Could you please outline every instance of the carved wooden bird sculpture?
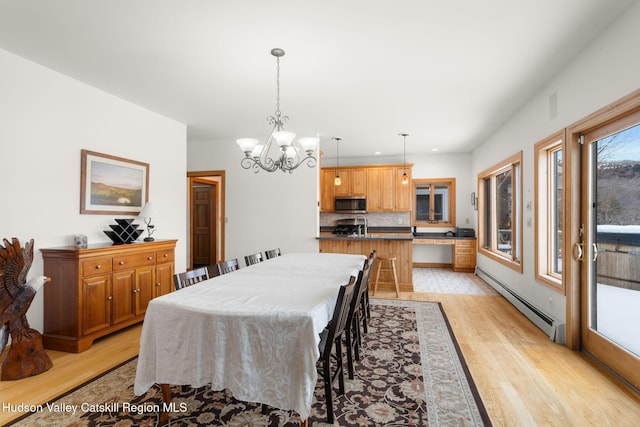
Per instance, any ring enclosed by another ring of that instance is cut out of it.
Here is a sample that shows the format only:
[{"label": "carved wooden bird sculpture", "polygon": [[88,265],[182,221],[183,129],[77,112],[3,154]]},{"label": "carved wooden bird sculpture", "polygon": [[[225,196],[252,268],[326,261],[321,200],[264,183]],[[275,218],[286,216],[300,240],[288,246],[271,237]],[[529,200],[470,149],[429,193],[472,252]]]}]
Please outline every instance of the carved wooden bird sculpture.
[{"label": "carved wooden bird sculpture", "polygon": [[26,284],[26,277],[33,259],[33,238],[26,244],[23,250],[18,239],[13,238],[11,242],[3,238],[4,246],[0,244],[0,353],[4,350],[10,334],[13,342],[19,343],[25,338],[32,338],[32,333],[26,317],[26,313],[39,288],[50,279],[44,276],[35,277]]}]

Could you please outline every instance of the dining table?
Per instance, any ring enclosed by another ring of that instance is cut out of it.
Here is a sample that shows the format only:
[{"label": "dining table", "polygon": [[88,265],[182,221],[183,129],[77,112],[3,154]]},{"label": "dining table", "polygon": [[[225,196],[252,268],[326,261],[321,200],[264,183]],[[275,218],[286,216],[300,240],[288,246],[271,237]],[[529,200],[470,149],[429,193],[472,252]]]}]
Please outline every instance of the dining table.
[{"label": "dining table", "polygon": [[265,404],[279,409],[296,411],[304,421],[309,417],[318,375],[316,365],[320,354],[318,348],[320,333],[332,318],[340,286],[345,284],[363,268],[366,257],[362,255],[327,253],[288,253],[277,257],[218,276],[151,300],[146,311],[141,334],[134,390],[137,396],[143,395],[155,384],[163,385],[164,401],[169,385],[210,386],[212,390],[226,390],[241,401]]}]

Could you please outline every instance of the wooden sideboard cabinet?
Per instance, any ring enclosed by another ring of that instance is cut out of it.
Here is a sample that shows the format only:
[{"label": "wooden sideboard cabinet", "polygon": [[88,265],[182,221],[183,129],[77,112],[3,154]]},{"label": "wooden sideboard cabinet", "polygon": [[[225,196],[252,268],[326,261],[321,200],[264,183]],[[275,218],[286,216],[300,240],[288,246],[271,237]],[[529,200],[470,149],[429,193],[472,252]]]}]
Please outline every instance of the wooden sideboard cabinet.
[{"label": "wooden sideboard cabinet", "polygon": [[55,350],[78,353],[89,349],[95,339],[142,321],[149,301],[158,296],[171,292],[173,288],[174,262],[176,240],[159,240],[152,242],[135,242],[130,244],[114,245],[109,243],[92,245],[81,249],[73,247],[43,248],[44,274],[52,279],[44,288],[44,330],[43,339],[45,348]]},{"label": "wooden sideboard cabinet", "polygon": [[476,239],[455,239],[455,242],[453,246],[453,252],[452,256],[453,264],[452,269],[457,272],[474,272],[476,265]]}]

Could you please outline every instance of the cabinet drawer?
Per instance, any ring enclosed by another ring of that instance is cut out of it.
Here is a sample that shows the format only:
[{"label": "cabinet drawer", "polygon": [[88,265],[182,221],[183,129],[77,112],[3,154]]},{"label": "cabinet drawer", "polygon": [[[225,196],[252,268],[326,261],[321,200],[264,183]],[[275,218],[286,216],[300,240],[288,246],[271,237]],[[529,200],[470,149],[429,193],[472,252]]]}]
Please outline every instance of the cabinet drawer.
[{"label": "cabinet drawer", "polygon": [[158,263],[168,262],[170,261],[174,261],[174,251],[172,250],[163,250],[161,251],[156,251],[156,259]]},{"label": "cabinet drawer", "polygon": [[461,247],[459,246],[468,247],[472,247],[475,245],[475,241],[473,240],[456,240],[456,244],[455,242],[456,247]]},{"label": "cabinet drawer", "polygon": [[455,253],[458,254],[472,254],[474,253],[474,249],[473,248],[469,248],[461,247],[463,248],[457,247],[455,249]]},{"label": "cabinet drawer", "polygon": [[112,271],[112,258],[106,258],[104,259],[100,259],[84,261],[82,264],[82,273],[83,277],[93,276],[94,275],[108,273]]},{"label": "cabinet drawer", "polygon": [[462,256],[457,256],[455,262],[456,266],[461,267],[475,267],[475,260],[473,256],[470,256],[464,255]]},{"label": "cabinet drawer", "polygon": [[147,252],[123,256],[118,256],[113,258],[113,270],[118,271],[143,266],[154,265],[156,262],[156,251]]}]

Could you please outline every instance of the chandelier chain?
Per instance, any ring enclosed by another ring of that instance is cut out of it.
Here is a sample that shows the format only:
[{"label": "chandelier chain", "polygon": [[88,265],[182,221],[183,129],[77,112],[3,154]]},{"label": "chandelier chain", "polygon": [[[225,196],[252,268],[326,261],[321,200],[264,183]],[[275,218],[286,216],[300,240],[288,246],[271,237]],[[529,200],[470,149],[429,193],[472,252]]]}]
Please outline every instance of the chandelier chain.
[{"label": "chandelier chain", "polygon": [[280,110],[280,57],[276,57],[277,61],[276,85],[276,109],[275,113],[276,117],[280,117],[281,113]]}]

